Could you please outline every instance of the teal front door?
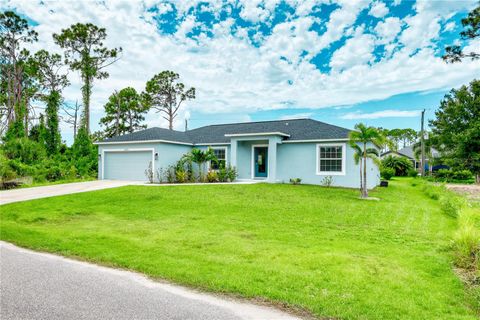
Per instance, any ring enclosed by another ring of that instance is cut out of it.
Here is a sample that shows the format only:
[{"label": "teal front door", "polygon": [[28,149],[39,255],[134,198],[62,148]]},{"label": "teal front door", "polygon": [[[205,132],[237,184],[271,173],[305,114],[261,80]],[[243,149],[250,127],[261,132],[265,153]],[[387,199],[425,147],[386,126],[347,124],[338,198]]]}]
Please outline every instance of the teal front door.
[{"label": "teal front door", "polygon": [[254,147],[254,177],[257,178],[266,178],[268,175],[268,147],[262,147]]}]

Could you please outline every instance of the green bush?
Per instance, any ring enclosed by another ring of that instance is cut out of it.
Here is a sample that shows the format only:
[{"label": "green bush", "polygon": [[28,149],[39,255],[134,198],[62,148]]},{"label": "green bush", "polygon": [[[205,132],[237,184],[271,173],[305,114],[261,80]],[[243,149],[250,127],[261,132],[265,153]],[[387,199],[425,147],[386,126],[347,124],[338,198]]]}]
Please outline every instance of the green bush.
[{"label": "green bush", "polygon": [[413,169],[409,169],[408,172],[408,176],[411,177],[418,177],[418,174],[420,174],[416,171],[418,170],[416,170],[412,168]]},{"label": "green bush", "polygon": [[480,270],[480,230],[479,226],[480,222],[480,211],[478,207],[466,207],[460,211],[458,221],[459,219],[459,227],[454,236],[453,243],[453,247],[455,255],[455,263],[458,267],[469,270],[478,271]]},{"label": "green bush", "polygon": [[422,189],[428,197],[434,200],[439,200],[441,196],[446,190],[444,186],[442,185],[435,185],[430,183],[424,182],[422,184]]},{"label": "green bush", "polygon": [[294,185],[298,185],[301,184],[302,179],[300,178],[291,178],[290,181],[290,183]]},{"label": "green bush", "polygon": [[184,183],[189,181],[189,173],[186,171],[182,169],[177,169],[175,173],[176,177],[176,182],[180,183]]},{"label": "green bush", "polygon": [[219,178],[217,172],[212,170],[208,171],[206,178],[208,182],[212,183],[215,182],[219,182]]},{"label": "green bush", "polygon": [[440,198],[440,206],[443,213],[449,216],[454,217],[458,217],[458,214],[463,204],[463,202],[461,198],[446,191]]},{"label": "green bush", "polygon": [[382,167],[380,171],[381,177],[386,180],[390,180],[395,174],[395,170],[392,168],[386,168]]},{"label": "green bush", "polygon": [[472,179],[473,177],[473,175],[471,171],[467,170],[457,170],[459,171],[454,171],[452,175],[453,179],[460,180],[465,180]]},{"label": "green bush", "polygon": [[413,165],[411,161],[404,157],[395,156],[389,155],[382,160],[382,167],[385,168],[392,168],[395,172],[395,176],[406,176],[409,170],[413,169]]},{"label": "green bush", "polygon": [[223,167],[225,166],[221,166],[218,171],[217,173],[218,177],[218,180],[221,182],[231,182],[235,181],[238,175],[235,167],[229,166]]},{"label": "green bush", "polygon": [[44,146],[37,142],[30,140],[27,138],[18,138],[6,141],[3,146],[4,154],[7,158],[16,160],[23,163],[28,165],[37,164],[44,160],[46,157],[46,152]]}]

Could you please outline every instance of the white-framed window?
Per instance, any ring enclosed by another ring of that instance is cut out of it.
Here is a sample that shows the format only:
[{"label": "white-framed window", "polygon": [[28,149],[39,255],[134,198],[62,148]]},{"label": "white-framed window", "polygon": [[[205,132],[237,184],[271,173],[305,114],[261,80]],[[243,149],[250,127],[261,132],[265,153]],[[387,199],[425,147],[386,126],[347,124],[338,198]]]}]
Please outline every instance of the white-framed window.
[{"label": "white-framed window", "polygon": [[209,167],[210,167],[211,170],[217,170],[221,168],[221,167],[225,167],[227,163],[227,147],[212,147],[212,149],[214,153],[218,160],[218,162],[217,163],[211,162]]},{"label": "white-framed window", "polygon": [[346,159],[346,143],[327,143],[325,144],[316,144],[317,152],[317,175],[345,175]]}]

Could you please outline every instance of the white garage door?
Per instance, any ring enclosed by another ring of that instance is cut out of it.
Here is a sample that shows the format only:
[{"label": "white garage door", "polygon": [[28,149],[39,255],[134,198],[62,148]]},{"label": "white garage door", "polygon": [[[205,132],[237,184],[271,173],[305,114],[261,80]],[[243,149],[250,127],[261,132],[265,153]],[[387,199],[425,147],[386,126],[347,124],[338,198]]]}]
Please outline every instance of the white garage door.
[{"label": "white garage door", "polygon": [[120,180],[125,180],[146,181],[147,179],[145,172],[152,160],[152,151],[131,151],[119,152],[104,152],[104,163],[103,167],[104,171],[103,179]]}]

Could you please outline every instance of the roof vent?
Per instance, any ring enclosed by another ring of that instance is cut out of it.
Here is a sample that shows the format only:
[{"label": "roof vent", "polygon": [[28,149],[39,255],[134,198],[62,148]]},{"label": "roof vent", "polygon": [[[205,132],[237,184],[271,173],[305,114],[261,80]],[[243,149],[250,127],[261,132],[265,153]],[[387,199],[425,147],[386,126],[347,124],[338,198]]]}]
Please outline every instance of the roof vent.
[{"label": "roof vent", "polygon": [[289,124],[290,123],[286,122],[285,125],[288,126]]}]

